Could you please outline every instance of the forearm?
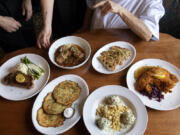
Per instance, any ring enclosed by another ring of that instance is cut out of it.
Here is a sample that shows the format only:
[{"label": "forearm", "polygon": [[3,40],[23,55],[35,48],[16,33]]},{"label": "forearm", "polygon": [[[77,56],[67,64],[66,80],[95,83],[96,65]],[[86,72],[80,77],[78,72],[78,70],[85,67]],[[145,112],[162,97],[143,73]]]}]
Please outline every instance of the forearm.
[{"label": "forearm", "polygon": [[52,24],[52,18],[53,12],[54,0],[41,0],[42,11],[43,19],[44,27],[49,26],[53,25]]},{"label": "forearm", "polygon": [[120,6],[119,7],[119,11],[118,13],[123,21],[127,24],[130,29],[141,38],[146,41],[149,41],[151,39],[152,35],[152,33],[148,28],[140,19],[135,16],[130,12],[126,9]]}]

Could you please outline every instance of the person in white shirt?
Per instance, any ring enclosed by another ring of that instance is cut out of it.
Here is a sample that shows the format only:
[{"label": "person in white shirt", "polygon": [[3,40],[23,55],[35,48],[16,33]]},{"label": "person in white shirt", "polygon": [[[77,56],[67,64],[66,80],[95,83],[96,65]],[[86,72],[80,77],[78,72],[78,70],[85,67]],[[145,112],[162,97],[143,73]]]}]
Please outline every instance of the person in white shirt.
[{"label": "person in white shirt", "polygon": [[[144,40],[149,41],[150,39],[154,40],[158,40],[159,38],[159,21],[164,14],[165,13],[164,8],[162,4],[162,0],[86,0],[89,8],[94,9],[94,11],[90,20],[88,18],[91,16],[87,14],[83,29],[84,28],[86,28],[90,25],[91,29],[114,28],[120,28],[125,29],[129,28],[137,35]],[[87,13],[90,14],[90,12]]]}]

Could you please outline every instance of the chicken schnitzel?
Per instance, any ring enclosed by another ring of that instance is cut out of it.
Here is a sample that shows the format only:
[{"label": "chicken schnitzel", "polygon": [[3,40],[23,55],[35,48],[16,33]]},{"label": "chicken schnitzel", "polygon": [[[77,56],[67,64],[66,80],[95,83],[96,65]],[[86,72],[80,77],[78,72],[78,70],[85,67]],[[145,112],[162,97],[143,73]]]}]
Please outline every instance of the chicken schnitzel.
[{"label": "chicken schnitzel", "polygon": [[172,89],[176,84],[179,81],[177,77],[173,74],[172,74],[167,70],[163,68],[154,66],[150,66],[149,69],[146,65],[146,70],[139,75],[139,78],[138,76],[135,86],[136,84],[136,89],[142,93],[143,94],[152,97],[161,96],[161,93],[165,93],[172,92]]}]

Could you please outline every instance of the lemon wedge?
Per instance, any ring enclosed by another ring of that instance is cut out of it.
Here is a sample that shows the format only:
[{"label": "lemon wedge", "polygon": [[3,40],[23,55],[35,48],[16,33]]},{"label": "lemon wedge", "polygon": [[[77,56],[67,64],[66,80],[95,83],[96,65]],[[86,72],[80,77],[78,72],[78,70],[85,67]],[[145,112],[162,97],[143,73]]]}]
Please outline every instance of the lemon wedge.
[{"label": "lemon wedge", "polygon": [[154,74],[153,76],[158,79],[162,79],[166,77],[166,75],[162,73],[156,73],[158,74]]},{"label": "lemon wedge", "polygon": [[23,74],[20,73],[16,75],[16,81],[19,83],[23,83],[25,80],[25,78]]}]

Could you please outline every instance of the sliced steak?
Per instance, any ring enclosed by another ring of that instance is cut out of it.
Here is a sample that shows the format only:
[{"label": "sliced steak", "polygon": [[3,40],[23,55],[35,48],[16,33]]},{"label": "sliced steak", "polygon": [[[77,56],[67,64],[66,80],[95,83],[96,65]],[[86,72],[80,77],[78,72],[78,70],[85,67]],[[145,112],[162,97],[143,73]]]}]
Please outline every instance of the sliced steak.
[{"label": "sliced steak", "polygon": [[[26,75],[18,71],[17,71],[13,73],[10,73],[6,76],[5,76],[3,80],[4,84],[12,86],[21,87],[25,88],[30,89],[34,87],[34,80],[32,76]],[[23,75],[25,78],[24,82],[20,83],[16,81],[16,75],[18,74],[23,74]]]}]

